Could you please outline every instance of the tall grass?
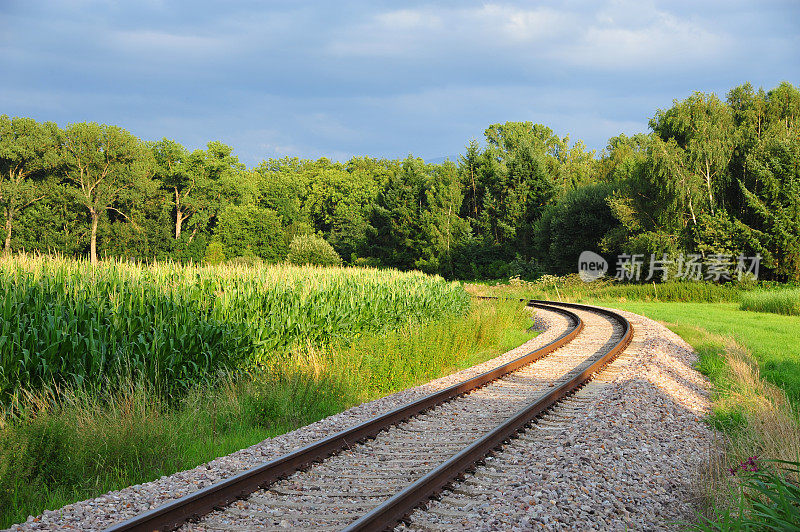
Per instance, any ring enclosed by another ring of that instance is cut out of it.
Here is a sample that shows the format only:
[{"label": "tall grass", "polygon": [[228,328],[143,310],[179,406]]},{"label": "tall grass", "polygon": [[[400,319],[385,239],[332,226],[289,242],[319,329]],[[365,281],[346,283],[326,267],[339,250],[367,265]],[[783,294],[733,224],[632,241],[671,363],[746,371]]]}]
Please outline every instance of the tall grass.
[{"label": "tall grass", "polygon": [[411,320],[392,331],[369,333],[339,344],[320,347],[307,343],[297,343],[272,370],[223,375],[216,384],[206,383],[190,389],[176,401],[163,400],[148,382],[129,375],[116,387],[84,385],[50,386],[31,392],[17,390],[12,397],[15,407],[0,410],[0,529],[28,516],[72,502],[191,467],[332,414],[366,400],[373,399],[487,359],[529,339],[530,314],[519,303],[477,302],[467,314],[421,323]]},{"label": "tall grass", "polygon": [[218,371],[245,366],[273,367],[280,364],[280,357],[298,343],[324,344],[348,341],[364,333],[395,329],[410,321],[425,322],[465,313],[471,301],[460,285],[416,272],[349,268],[214,266],[198,267],[168,263],[148,266],[110,261],[94,267],[83,261],[24,256],[0,261],[0,401],[19,387],[36,387],[46,383],[113,384],[115,374],[132,374],[155,386],[159,392],[173,393],[214,377]]},{"label": "tall grass", "polygon": [[[670,328],[687,340],[699,354],[699,369],[709,377],[715,386],[711,424],[721,431],[698,484],[700,494],[706,502],[706,509],[692,528],[698,530],[773,530],[782,528],[771,528],[773,517],[784,515],[800,516],[800,476],[792,463],[800,462],[800,423],[797,413],[783,390],[767,382],[761,377],[758,365],[748,351],[728,337],[712,334],[697,327],[671,324]],[[782,501],[770,499],[783,490],[794,492],[792,496]]]},{"label": "tall grass", "polygon": [[507,284],[492,285],[476,284],[466,285],[467,290],[476,295],[496,295],[507,297],[569,301],[573,302],[596,301],[615,301],[619,302],[632,301],[695,302],[738,302],[742,291],[733,285],[723,285],[707,282],[671,281],[660,283],[624,283],[611,280],[598,280],[586,283],[573,274],[561,277],[546,275],[532,282],[512,278]]},{"label": "tall grass", "polygon": [[747,311],[766,312],[788,315],[800,315],[800,288],[790,288],[779,290],[760,290],[747,293],[742,296],[740,308]]}]

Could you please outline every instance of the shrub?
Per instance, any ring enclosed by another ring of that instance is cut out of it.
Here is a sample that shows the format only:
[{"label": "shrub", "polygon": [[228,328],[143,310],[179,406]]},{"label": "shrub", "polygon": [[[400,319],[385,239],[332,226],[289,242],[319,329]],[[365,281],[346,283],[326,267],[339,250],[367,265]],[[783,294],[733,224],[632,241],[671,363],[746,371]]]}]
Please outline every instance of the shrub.
[{"label": "shrub", "polygon": [[337,266],[342,263],[342,259],[329,243],[321,237],[314,235],[298,235],[291,242],[287,259],[289,263],[297,265],[306,265]]},{"label": "shrub", "polygon": [[261,258],[251,254],[246,255],[234,257],[226,261],[226,264],[235,267],[241,266],[248,267],[257,267],[263,265],[263,261]]}]

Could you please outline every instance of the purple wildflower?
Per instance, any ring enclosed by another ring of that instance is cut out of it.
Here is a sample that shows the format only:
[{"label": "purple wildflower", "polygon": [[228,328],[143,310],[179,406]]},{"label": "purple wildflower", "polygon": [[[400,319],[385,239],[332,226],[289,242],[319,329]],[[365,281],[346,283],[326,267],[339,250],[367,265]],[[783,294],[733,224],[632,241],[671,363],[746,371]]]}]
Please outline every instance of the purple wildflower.
[{"label": "purple wildflower", "polygon": [[757,462],[759,458],[756,456],[752,456],[747,459],[740,462],[738,467],[733,468],[729,468],[729,472],[734,477],[739,470],[749,472],[756,472],[759,470]]}]

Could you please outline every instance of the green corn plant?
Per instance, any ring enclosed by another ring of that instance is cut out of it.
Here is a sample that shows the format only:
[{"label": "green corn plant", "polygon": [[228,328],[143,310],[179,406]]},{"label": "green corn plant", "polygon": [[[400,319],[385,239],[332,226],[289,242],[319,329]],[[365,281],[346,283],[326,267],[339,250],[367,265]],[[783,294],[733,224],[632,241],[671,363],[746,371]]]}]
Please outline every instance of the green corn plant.
[{"label": "green corn plant", "polygon": [[36,387],[52,382],[114,384],[116,376],[130,371],[168,395],[214,378],[220,370],[276,366],[293,347],[301,344],[324,345],[349,342],[365,333],[396,329],[412,322],[424,323],[467,313],[471,300],[460,284],[417,272],[373,269],[302,267],[284,265],[255,267],[220,265],[202,267],[169,263],[147,265],[110,260],[94,267],[83,261],[24,255],[0,262],[0,401],[19,387]]}]

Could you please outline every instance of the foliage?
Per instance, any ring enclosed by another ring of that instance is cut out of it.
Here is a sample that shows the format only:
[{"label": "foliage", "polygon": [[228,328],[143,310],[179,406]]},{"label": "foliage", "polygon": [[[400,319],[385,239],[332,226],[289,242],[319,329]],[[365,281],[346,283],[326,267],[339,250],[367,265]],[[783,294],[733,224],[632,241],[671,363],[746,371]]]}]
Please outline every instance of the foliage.
[{"label": "foliage", "polygon": [[800,281],[800,163],[800,89],[784,82],[769,92],[746,84],[733,88],[724,98],[698,92],[655,112],[649,123],[652,133],[612,137],[600,155],[541,124],[513,121],[489,125],[482,143],[472,139],[456,163],[429,164],[414,155],[397,161],[356,156],[345,162],[291,158],[269,159],[248,170],[229,146],[215,140],[192,152],[171,139],[143,143],[117,126],[89,123],[72,124],[62,130],[53,124],[3,116],[0,129],[0,204],[5,210],[7,249],[145,260],[202,261],[208,242],[222,241],[226,257],[257,257],[271,263],[282,262],[294,237],[319,233],[347,263],[419,270],[459,279],[490,279],[574,271],[574,258],[584,247],[611,256],[622,253],[677,257],[681,254],[762,256],[761,278]]},{"label": "foliage", "polygon": [[287,251],[280,217],[275,211],[248,204],[239,206],[230,205],[225,208],[220,215],[219,224],[216,232],[223,244],[225,257],[250,256],[258,257],[269,263],[281,262],[285,257]]},{"label": "foliage", "polygon": [[653,132],[647,140],[644,155],[631,157],[633,167],[609,204],[622,227],[606,233],[606,242],[639,253],[673,254],[679,252],[742,254],[749,256],[763,255],[767,276],[785,280],[800,279],[800,225],[797,187],[800,152],[800,130],[797,111],[800,107],[800,91],[787,82],[771,91],[754,91],[749,84],[734,88],[723,102],[714,96],[697,93],[665,110],[659,110],[650,123]]},{"label": "foliage", "polygon": [[47,187],[37,183],[33,181],[47,177],[47,172],[55,168],[59,163],[57,151],[59,133],[56,125],[50,122],[41,124],[30,118],[11,118],[3,114],[0,118],[0,204],[4,217],[5,236],[3,254],[8,255],[11,250],[11,238],[14,219],[22,210],[45,198]]},{"label": "foliage", "polygon": [[225,258],[224,248],[222,243],[217,241],[212,241],[207,246],[204,258],[204,263],[210,265],[216,265],[220,264],[225,261],[226,257]]},{"label": "foliage", "polygon": [[299,235],[294,238],[290,244],[287,257],[287,261],[292,264],[299,265],[338,266],[342,264],[342,259],[325,239],[316,235]]},{"label": "foliage", "polygon": [[549,205],[545,210],[535,226],[537,255],[540,259],[545,271],[558,274],[566,274],[576,271],[580,253],[586,249],[598,253],[604,252],[602,239],[604,235],[615,227],[616,222],[607,201],[613,193],[613,186],[607,183],[596,183],[587,185],[569,192],[557,202]]},{"label": "foliage", "polygon": [[790,279],[800,279],[800,126],[791,129],[779,127],[776,135],[762,141],[750,155],[747,161],[756,182],[752,191],[744,183],[740,184],[747,205],[753,212],[755,218],[750,227],[742,225],[748,235],[758,242],[757,247],[767,258],[767,264],[784,277]]}]

